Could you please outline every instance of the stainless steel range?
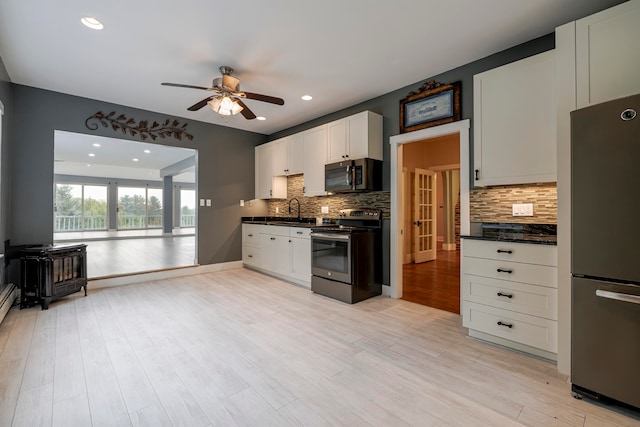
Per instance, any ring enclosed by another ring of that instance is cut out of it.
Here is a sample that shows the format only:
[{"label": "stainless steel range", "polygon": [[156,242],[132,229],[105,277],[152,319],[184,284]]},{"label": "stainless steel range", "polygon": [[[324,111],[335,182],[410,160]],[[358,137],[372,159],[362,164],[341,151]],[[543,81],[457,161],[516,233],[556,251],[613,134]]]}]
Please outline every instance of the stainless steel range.
[{"label": "stainless steel range", "polygon": [[349,303],[355,303],[380,294],[382,290],[382,252],[381,211],[372,209],[346,209],[340,211],[338,222],[334,225],[325,225],[312,228],[311,236],[312,250],[312,273],[311,288],[313,292]]}]

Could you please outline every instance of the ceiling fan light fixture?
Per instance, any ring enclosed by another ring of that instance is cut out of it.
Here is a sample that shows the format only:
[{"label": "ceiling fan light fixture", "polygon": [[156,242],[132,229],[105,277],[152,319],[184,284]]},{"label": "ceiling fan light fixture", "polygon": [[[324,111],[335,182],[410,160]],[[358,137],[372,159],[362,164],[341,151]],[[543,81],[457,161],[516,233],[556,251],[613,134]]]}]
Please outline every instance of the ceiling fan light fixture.
[{"label": "ceiling fan light fixture", "polygon": [[230,97],[225,95],[221,97],[216,97],[209,101],[208,104],[214,111],[224,116],[234,115],[239,113],[244,109],[237,102]]}]

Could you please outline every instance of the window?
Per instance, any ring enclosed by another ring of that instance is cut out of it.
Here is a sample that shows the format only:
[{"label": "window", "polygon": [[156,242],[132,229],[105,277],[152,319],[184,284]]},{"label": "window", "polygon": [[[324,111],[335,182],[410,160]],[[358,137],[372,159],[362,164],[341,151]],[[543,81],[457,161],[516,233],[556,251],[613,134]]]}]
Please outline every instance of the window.
[{"label": "window", "polygon": [[118,229],[131,229],[162,228],[162,189],[154,188],[132,187],[122,187],[118,186],[118,210],[117,219]]},{"label": "window", "polygon": [[54,226],[54,232],[94,230],[107,230],[107,186],[76,184],[56,183]]}]

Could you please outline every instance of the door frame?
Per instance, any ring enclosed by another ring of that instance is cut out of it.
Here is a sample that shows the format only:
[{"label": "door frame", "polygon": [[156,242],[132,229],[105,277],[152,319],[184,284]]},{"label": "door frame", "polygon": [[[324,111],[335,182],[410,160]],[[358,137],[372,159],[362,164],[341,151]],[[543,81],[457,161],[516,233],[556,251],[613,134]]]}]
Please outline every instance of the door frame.
[{"label": "door frame", "polygon": [[470,224],[469,200],[470,177],[469,172],[470,146],[469,135],[470,121],[467,119],[451,123],[393,136],[390,137],[391,183],[390,187],[391,193],[390,249],[390,287],[383,287],[383,293],[393,298],[401,298],[403,294],[402,269],[402,229],[403,221],[402,198],[402,158],[400,154],[403,144],[421,141],[437,137],[454,134],[458,134],[460,147],[460,231],[461,235],[469,234]]}]

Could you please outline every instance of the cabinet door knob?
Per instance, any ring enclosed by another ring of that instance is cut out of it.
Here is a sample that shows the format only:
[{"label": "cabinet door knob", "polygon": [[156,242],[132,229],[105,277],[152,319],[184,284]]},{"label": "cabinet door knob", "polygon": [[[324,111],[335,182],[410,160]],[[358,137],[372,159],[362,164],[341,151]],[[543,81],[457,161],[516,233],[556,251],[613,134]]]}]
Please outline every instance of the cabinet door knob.
[{"label": "cabinet door knob", "polygon": [[501,321],[499,321],[498,320],[497,325],[502,326],[504,326],[510,329],[513,328],[513,324],[506,323]]},{"label": "cabinet door knob", "polygon": [[276,238],[275,237],[271,237],[270,240],[276,240]]},{"label": "cabinet door knob", "polygon": [[249,253],[248,258],[253,258],[253,255],[250,255]]}]

